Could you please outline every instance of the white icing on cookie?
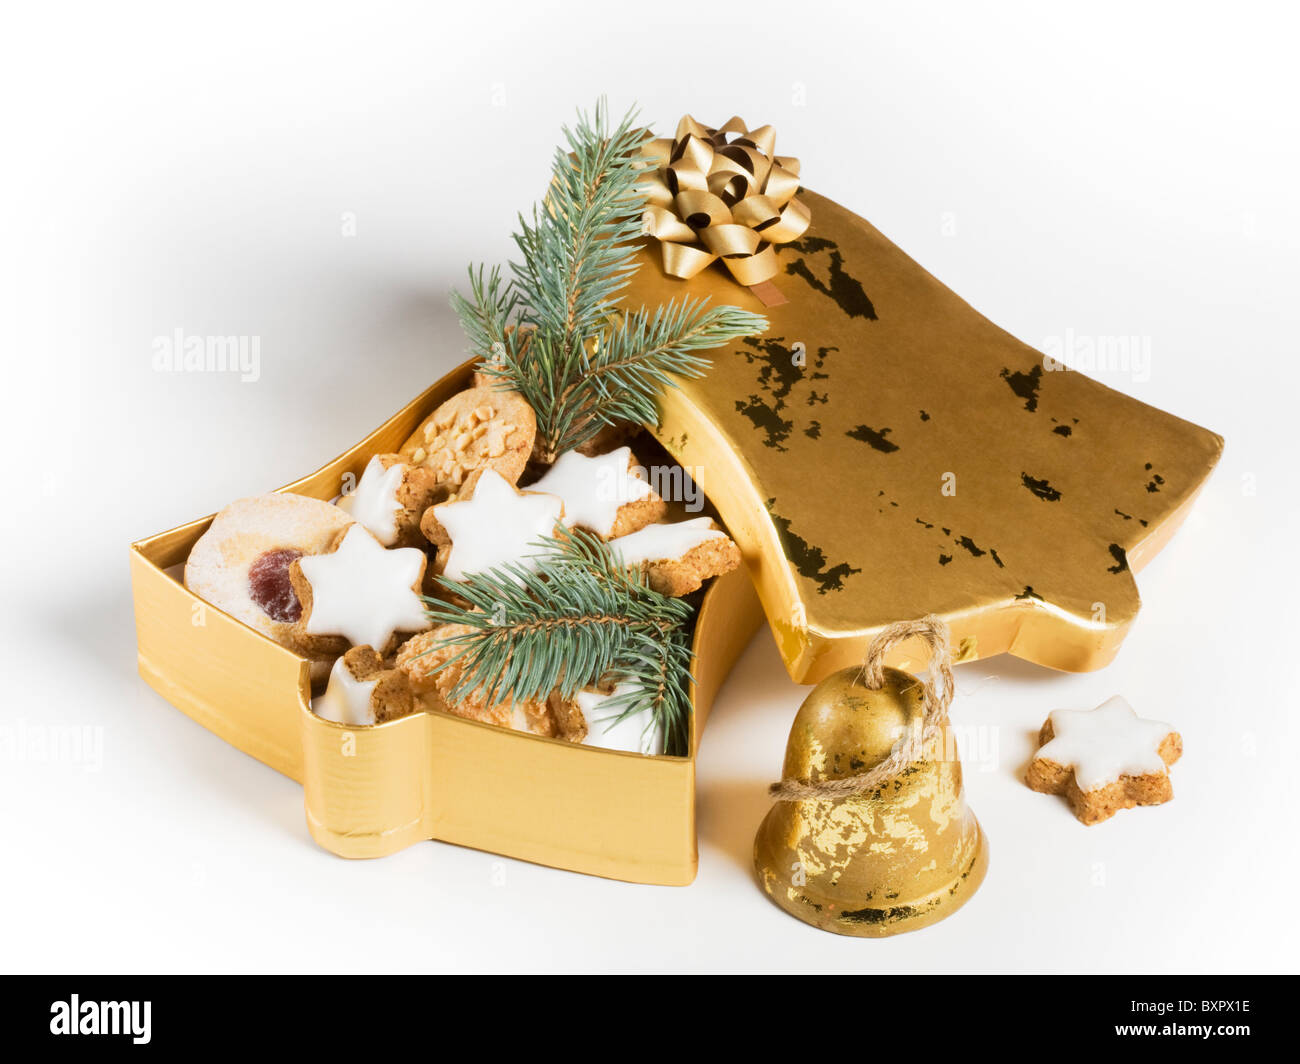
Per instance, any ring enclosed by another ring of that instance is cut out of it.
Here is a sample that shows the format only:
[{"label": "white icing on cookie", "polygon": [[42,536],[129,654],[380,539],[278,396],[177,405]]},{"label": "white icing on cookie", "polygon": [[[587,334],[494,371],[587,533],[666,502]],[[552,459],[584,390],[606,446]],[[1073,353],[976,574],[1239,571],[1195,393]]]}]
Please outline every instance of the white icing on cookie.
[{"label": "white icing on cookie", "polygon": [[323,719],[349,725],[371,725],[377,722],[370,698],[379,680],[357,680],[341,657],[335,661],[325,693],[311,701],[312,712]]},{"label": "white icing on cookie", "polygon": [[335,552],[301,558],[298,563],[312,590],[312,609],[305,626],[309,634],[341,635],[355,645],[370,645],[381,652],[395,632],[423,631],[431,626],[413,586],[420,578],[425,555],[416,548],[385,549],[373,536],[356,523],[348,528]]},{"label": "white icing on cookie", "polygon": [[632,566],[644,563],[679,559],[696,547],[710,540],[725,538],[725,533],[711,527],[711,519],[706,516],[681,522],[668,524],[651,524],[636,532],[609,541],[609,548],[621,556],[625,565]]},{"label": "white icing on cookie", "polygon": [[367,529],[386,547],[392,546],[398,539],[397,515],[403,508],[397,497],[407,466],[399,462],[386,469],[376,455],[371,458],[354,490],[339,499],[337,505]]},{"label": "white icing on cookie", "polygon": [[649,497],[653,494],[649,484],[630,472],[631,449],[625,446],[604,455],[589,457],[575,451],[566,452],[559,457],[548,472],[527,490],[551,493],[561,498],[564,504],[563,524],[567,527],[580,527],[592,530],[602,536],[608,536],[612,530],[622,507]]},{"label": "white icing on cookie", "polygon": [[434,507],[435,516],[451,538],[451,547],[443,575],[450,580],[463,580],[469,575],[487,570],[506,562],[517,562],[529,568],[536,566],[533,559],[537,552],[531,545],[540,538],[553,536],[564,506],[558,496],[529,492],[519,494],[496,470],[488,469],[480,475],[472,499],[441,504]]},{"label": "white icing on cookie", "polygon": [[1160,744],[1174,729],[1166,723],[1140,718],[1122,697],[1115,696],[1091,711],[1054,710],[1049,716],[1054,736],[1034,756],[1073,769],[1077,786],[1084,792],[1102,788],[1125,775],[1133,776],[1166,773],[1167,766],[1159,753]]},{"label": "white icing on cookie", "polygon": [[610,695],[597,691],[581,690],[576,693],[575,702],[586,720],[587,734],[582,743],[601,748],[661,756],[664,749],[664,735],[662,727],[654,722],[649,704],[635,709],[625,717],[618,719],[627,708],[626,704],[605,709],[605,704],[612,698],[633,692],[637,689],[631,684],[618,684]]}]

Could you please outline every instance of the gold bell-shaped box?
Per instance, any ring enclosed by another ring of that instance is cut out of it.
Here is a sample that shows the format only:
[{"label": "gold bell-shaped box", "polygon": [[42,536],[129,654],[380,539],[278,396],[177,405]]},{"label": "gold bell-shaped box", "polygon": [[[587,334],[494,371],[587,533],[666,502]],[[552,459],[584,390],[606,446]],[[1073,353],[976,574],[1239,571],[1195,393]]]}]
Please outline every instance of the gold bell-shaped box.
[{"label": "gold bell-shaped box", "polygon": [[[899,624],[876,640],[868,653],[868,666],[841,669],[817,685],[798,710],[788,741],[782,782],[771,788],[778,800],[757,831],[753,861],[761,887],[778,906],[806,923],[843,935],[881,937],[917,929],[945,918],[969,900],[983,880],[989,858],[981,826],[965,801],[960,763],[946,716],[953,686],[943,623],[929,620]],[[909,673],[880,664],[886,653],[902,639],[924,633],[923,625],[940,634],[926,684]]]}]

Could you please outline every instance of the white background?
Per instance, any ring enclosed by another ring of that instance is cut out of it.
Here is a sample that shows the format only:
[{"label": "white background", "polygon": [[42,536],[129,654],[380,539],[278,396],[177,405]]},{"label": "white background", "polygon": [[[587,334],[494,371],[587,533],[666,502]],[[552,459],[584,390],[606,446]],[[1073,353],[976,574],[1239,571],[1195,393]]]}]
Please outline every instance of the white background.
[{"label": "white background", "polygon": [[[352,6],[222,3],[201,14],[171,5],[30,5],[8,14],[0,48],[4,452],[11,486],[3,506],[4,648],[0,967],[19,970],[688,969],[810,971],[1294,970],[1297,939],[1296,433],[1298,232],[1295,24],[1281,6],[961,4],[418,5],[369,2]],[[839,939],[778,912],[751,883],[748,855],[802,690],[787,680],[768,634],[760,631],[722,695],[699,757],[700,875],[689,889],[604,882],[431,842],[373,863],[338,860],[308,838],[299,786],[232,749],[171,708],[136,677],[127,544],[303,474],[349,446],[464,356],[447,297],[470,260],[504,261],[515,213],[539,196],[560,125],[604,91],[667,133],[684,111],[715,124],[733,115],[777,126],[779,151],[802,157],[806,183],[864,215],[975,307],[1035,347],[1063,334],[1141,336],[1152,344],[1150,380],[1100,373],[1105,382],[1225,435],[1226,454],[1185,528],[1139,579],[1146,606],[1117,661],[1103,672],[1069,677],[1006,658],[960,668],[957,722],[996,727],[996,757],[967,760],[968,795],[992,842],[992,869],[979,895],[949,922],[889,941]],[[1036,729],[1052,707],[1090,707],[1115,692],[1182,731],[1187,753],[1173,771],[1177,800],[1085,829],[1058,799],[1030,792],[1019,780]],[[175,330],[261,337],[260,380],[153,371],[152,341]],[[74,724],[99,728],[100,764],[33,763],[14,742],[37,729]]]}]

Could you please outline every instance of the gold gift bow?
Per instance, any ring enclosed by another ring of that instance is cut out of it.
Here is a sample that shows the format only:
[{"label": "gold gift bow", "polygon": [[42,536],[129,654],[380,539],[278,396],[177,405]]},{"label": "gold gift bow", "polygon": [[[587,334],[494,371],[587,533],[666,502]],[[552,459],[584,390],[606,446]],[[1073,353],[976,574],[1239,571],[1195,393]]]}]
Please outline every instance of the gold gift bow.
[{"label": "gold gift bow", "polygon": [[778,271],[774,245],[796,240],[809,227],[810,210],[794,197],[799,185],[799,159],[773,155],[775,131],[769,124],[750,131],[738,116],[717,129],[704,127],[687,114],[679,122],[675,137],[650,139],[641,149],[655,167],[638,182],[638,190],[647,195],[643,231],[661,241],[664,271],[672,276],[690,280],[719,257],[739,284],[751,287],[772,278]]}]

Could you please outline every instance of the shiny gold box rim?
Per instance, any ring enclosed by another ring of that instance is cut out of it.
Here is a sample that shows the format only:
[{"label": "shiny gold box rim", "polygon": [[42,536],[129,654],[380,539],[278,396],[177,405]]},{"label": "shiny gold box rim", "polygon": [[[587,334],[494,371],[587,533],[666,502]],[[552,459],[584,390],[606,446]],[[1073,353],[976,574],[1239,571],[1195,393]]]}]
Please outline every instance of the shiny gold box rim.
[{"label": "shiny gold box rim", "polygon": [[[578,746],[556,739],[518,733],[440,713],[422,713],[374,727],[352,728],[319,719],[311,711],[307,662],[195,596],[165,570],[180,563],[210,522],[210,516],[139,541],[130,548],[141,676],[165,698],[234,746],[303,784],[306,818],[311,835],[325,848],[346,857],[379,857],[430,837],[574,871],[647,883],[686,884],[696,873],[694,758],[704,723],[719,686],[762,618],[752,586],[743,569],[717,579],[707,591],[695,626],[692,696],[695,711],[690,757],[653,757]],[[332,499],[345,473],[359,474],[372,454],[393,451],[433,408],[468,382],[472,367],[467,362],[431,387],[364,440],[315,472],[279,490]]]}]

